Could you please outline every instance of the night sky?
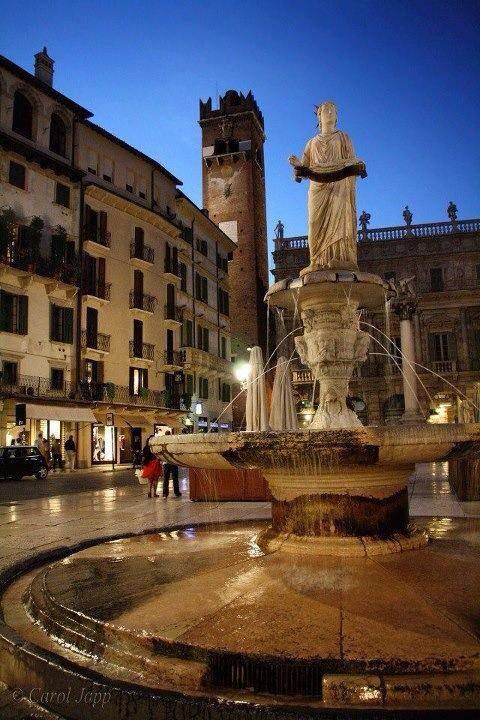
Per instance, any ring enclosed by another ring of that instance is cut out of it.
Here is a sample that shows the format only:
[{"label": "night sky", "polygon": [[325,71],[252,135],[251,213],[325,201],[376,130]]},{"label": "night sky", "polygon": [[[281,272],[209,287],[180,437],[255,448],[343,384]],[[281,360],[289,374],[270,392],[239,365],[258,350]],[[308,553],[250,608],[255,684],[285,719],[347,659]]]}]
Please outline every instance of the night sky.
[{"label": "night sky", "polygon": [[94,121],[161,162],[184,182],[184,190],[201,206],[201,164],[198,101],[234,88],[246,93],[251,88],[265,116],[268,232],[270,238],[279,217],[285,222],[287,236],[306,233],[306,183],[294,184],[286,157],[291,153],[300,154],[307,139],[317,132],[313,104],[333,98],[339,109],[338,127],[350,133],[358,156],[367,162],[368,178],[358,182],[358,212],[365,208],[372,216],[371,227],[402,224],[402,208],[408,204],[417,222],[445,219],[448,200],[457,202],[460,219],[480,217],[480,143],[479,138],[480,2],[433,0],[296,0],[226,2],[217,0],[134,2],[38,2],[7,3],[1,0],[0,52],[31,72],[34,54],[45,44],[55,61],[54,87],[95,112]]}]

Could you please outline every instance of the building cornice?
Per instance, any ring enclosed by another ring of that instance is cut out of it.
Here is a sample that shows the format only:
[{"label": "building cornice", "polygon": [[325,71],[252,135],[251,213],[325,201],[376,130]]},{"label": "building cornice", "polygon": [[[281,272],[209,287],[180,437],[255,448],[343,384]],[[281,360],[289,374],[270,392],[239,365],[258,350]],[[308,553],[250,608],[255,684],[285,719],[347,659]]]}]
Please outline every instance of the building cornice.
[{"label": "building cornice", "polygon": [[10,151],[22,156],[28,162],[32,162],[37,164],[43,169],[51,169],[55,174],[64,176],[75,182],[80,181],[85,175],[84,171],[70,165],[66,160],[64,161],[50,153],[40,149],[33,143],[7,132],[0,130],[0,148],[6,151]]},{"label": "building cornice", "polygon": [[173,239],[179,238],[181,230],[172,222],[159,213],[142,204],[134,198],[127,198],[122,192],[118,191],[113,187],[108,189],[99,181],[94,181],[90,175],[84,182],[85,186],[85,197],[92,197],[99,201],[129,214],[133,217],[153,225],[164,232]]}]

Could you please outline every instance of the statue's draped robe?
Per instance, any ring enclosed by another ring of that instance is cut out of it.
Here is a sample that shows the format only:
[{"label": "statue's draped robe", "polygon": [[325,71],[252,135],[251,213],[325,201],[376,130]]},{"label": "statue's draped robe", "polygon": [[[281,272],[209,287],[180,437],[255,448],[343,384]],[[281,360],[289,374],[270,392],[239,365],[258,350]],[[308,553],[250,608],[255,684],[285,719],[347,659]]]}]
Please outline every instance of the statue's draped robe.
[{"label": "statue's draped robe", "polygon": [[[356,232],[355,177],[348,177],[341,180],[323,183],[311,180],[308,197],[308,238],[310,253],[310,268],[328,266],[339,268],[351,269],[357,266]],[[327,165],[343,167],[345,160],[354,160],[355,156],[352,143],[348,135],[340,131],[336,131],[324,136],[318,134],[307,143],[301,163],[314,171],[323,171]]]}]

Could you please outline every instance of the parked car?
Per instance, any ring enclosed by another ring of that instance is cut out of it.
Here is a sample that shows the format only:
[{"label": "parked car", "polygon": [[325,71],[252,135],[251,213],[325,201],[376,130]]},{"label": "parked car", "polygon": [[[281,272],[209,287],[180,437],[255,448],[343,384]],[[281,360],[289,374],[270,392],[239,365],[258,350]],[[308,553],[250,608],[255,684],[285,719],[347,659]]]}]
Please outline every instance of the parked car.
[{"label": "parked car", "polygon": [[13,445],[6,447],[0,447],[0,480],[4,480],[8,478],[20,479],[24,476],[30,476],[34,475],[38,480],[45,479],[48,474],[48,467],[45,459],[36,446]]}]

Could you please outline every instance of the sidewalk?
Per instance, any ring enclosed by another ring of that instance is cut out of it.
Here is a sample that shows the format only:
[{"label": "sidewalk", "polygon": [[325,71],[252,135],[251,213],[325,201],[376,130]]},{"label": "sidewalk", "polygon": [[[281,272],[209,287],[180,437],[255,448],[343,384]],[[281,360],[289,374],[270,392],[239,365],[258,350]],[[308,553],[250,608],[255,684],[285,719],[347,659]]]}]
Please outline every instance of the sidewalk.
[{"label": "sidewalk", "polygon": [[49,477],[62,477],[89,474],[113,472],[130,469],[134,473],[132,463],[125,463],[123,464],[115,464],[112,469],[112,464],[101,465],[97,465],[87,468],[76,468],[73,470],[61,469],[63,470],[49,470]]}]

